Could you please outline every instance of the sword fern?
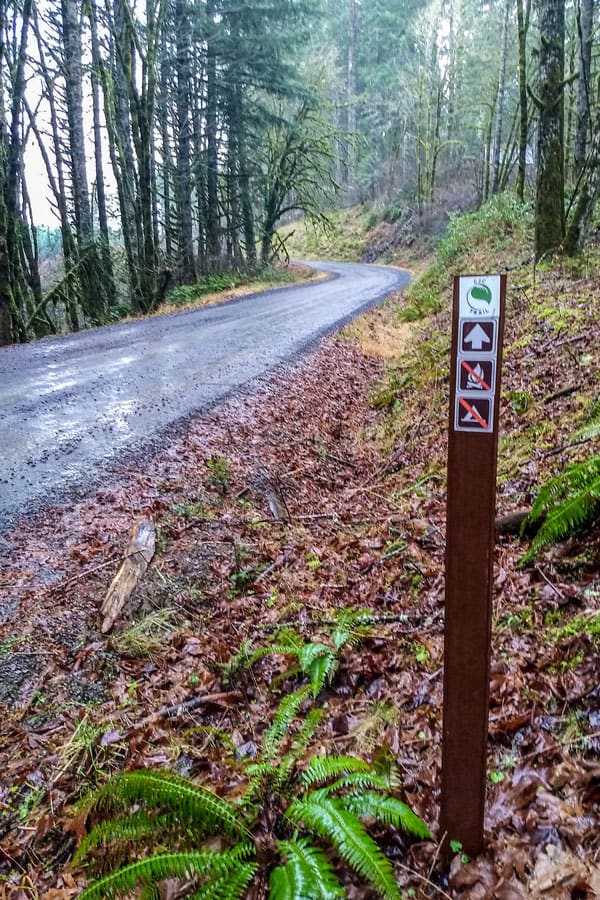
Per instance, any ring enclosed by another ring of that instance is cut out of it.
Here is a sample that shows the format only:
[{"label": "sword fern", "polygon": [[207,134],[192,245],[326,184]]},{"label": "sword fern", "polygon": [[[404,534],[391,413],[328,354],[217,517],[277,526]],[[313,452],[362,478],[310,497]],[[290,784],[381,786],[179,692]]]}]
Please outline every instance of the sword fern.
[{"label": "sword fern", "polygon": [[107,817],[97,823],[83,841],[74,858],[76,863],[86,860],[96,878],[82,894],[83,900],[111,899],[137,891],[146,900],[157,900],[159,884],[168,879],[177,880],[179,896],[190,896],[197,900],[242,900],[254,879],[268,887],[268,900],[332,900],[346,896],[327,849],[327,845],[385,900],[400,898],[391,863],[368,832],[368,823],[374,820],[400,829],[420,839],[431,837],[427,825],[390,791],[390,783],[371,764],[351,756],[314,756],[306,766],[301,760],[323,713],[312,709],[291,737],[289,733],[301,706],[313,692],[307,684],[283,701],[266,733],[261,754],[255,762],[241,761],[246,777],[246,791],[234,800],[220,797],[206,787],[167,771],[141,770],[118,774],[91,796],[87,804],[91,815]]},{"label": "sword fern", "polygon": [[563,472],[548,481],[540,490],[530,514],[523,524],[522,531],[538,528],[530,547],[520,561],[524,564],[530,562],[540,550],[567,537],[594,520],[600,510],[600,453],[582,462],[570,466]]}]

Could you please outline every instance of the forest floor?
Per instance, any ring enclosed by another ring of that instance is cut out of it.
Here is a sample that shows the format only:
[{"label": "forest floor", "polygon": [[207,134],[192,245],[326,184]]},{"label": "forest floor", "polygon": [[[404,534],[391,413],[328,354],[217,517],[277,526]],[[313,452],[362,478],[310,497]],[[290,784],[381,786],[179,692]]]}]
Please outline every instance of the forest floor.
[{"label": "forest floor", "polygon": [[[122,768],[170,766],[226,794],[234,782],[235,757],[228,759],[210,729],[228,733],[239,756],[254,754],[278,701],[293,682],[284,656],[267,656],[250,669],[225,667],[242,647],[268,645],[283,625],[294,629],[304,640],[328,642],[339,609],[369,609],[374,618],[359,647],[343,651],[335,678],[319,698],[328,708],[310,751],[371,756],[386,746],[402,771],[401,795],[437,835],[440,784],[449,311],[446,296],[443,311],[419,323],[397,325],[406,298],[398,296],[365,315],[276,378],[192,422],[187,431],[143,467],[123,465],[110,484],[70,506],[52,510],[0,538],[6,565],[0,631],[0,769],[0,896],[65,900],[78,894],[85,874],[69,862],[84,825],[72,804],[87,790]],[[600,895],[600,698],[598,654],[600,637],[600,527],[541,552],[532,566],[519,565],[525,545],[517,536],[499,535],[494,558],[494,609],[485,852],[470,860],[458,851],[449,867],[440,859],[436,841],[412,841],[394,833],[381,841],[407,897],[588,899]],[[560,266],[536,274],[526,263],[510,273],[498,474],[498,513],[529,506],[543,479],[590,453],[590,444],[573,444],[573,434],[597,412],[600,363],[600,294],[597,257],[576,271]],[[129,529],[144,518],[156,528],[156,553],[128,608],[108,635],[100,632],[100,607],[125,551]],[[347,896],[366,900],[373,895],[346,876]]]}]

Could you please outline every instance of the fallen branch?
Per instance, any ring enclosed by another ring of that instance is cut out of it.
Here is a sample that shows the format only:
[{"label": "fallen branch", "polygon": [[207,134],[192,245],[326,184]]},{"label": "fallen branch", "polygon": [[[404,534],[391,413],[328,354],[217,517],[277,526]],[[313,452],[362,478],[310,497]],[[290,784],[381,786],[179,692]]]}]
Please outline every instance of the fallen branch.
[{"label": "fallen branch", "polygon": [[523,523],[527,518],[531,512],[531,508],[516,510],[510,513],[497,517],[495,521],[495,527],[497,534],[519,534]]},{"label": "fallen branch", "polygon": [[578,390],[579,385],[569,385],[544,398],[543,402],[545,405],[549,404],[554,401],[563,397],[568,396]]},{"label": "fallen branch", "polygon": [[140,731],[162,719],[174,719],[201,707],[210,705],[227,707],[242,702],[244,695],[238,691],[229,691],[196,696],[177,704],[163,707],[156,712],[151,714],[136,724],[131,726],[124,731],[112,732],[104,740],[104,744],[121,741]]},{"label": "fallen branch", "polygon": [[154,524],[149,520],[143,520],[132,528],[122,563],[110,586],[102,604],[101,611],[103,617],[101,631],[104,635],[110,630],[147,569],[155,551],[155,531]]},{"label": "fallen branch", "polygon": [[270,565],[260,573],[254,581],[254,584],[258,584],[267,577],[274,571],[283,566],[287,563],[291,556],[293,551],[292,547],[286,547],[281,555]]}]

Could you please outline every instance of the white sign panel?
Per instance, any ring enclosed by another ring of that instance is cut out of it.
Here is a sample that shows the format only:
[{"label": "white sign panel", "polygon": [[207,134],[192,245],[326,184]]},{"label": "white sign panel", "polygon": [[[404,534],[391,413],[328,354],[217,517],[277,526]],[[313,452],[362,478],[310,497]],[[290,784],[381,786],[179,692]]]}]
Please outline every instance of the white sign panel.
[{"label": "white sign panel", "polygon": [[460,319],[471,319],[480,317],[490,319],[497,319],[500,314],[500,275],[487,275],[485,276],[461,276],[459,280],[460,314]]}]

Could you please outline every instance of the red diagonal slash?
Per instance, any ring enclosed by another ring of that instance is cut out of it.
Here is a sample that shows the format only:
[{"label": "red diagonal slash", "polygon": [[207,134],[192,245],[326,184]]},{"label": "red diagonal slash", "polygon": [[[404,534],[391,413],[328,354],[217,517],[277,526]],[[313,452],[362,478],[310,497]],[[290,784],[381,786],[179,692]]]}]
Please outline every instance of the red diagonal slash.
[{"label": "red diagonal slash", "polygon": [[460,397],[459,400],[460,405],[472,415],[486,431],[489,427],[488,423],[482,418],[482,417],[474,407],[471,407],[463,397]]},{"label": "red diagonal slash", "polygon": [[480,383],[484,390],[489,391],[491,390],[490,386],[486,383],[484,379],[476,373],[474,369],[464,360],[461,360],[461,365]]}]

